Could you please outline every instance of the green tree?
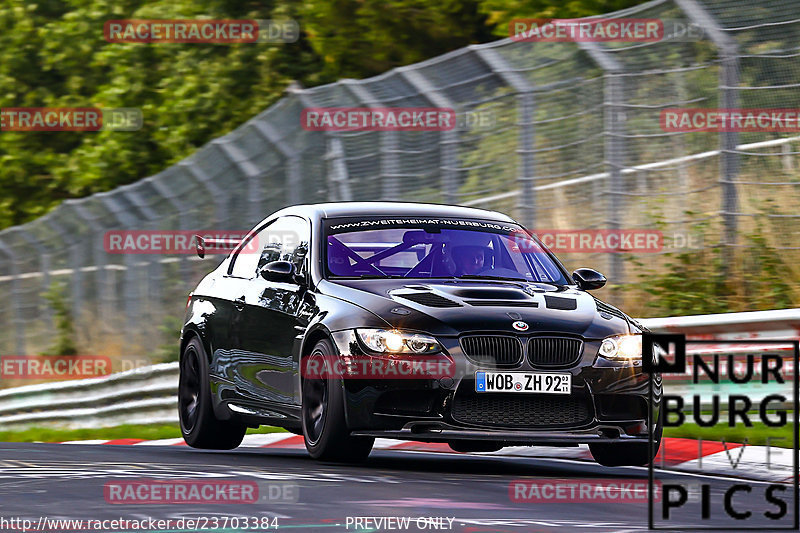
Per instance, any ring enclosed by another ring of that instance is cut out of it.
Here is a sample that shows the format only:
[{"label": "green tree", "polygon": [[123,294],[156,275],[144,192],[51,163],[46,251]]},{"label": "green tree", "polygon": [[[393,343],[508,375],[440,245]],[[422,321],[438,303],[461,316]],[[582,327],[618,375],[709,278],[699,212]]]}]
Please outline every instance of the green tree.
[{"label": "green tree", "polygon": [[433,2],[426,0],[313,0],[306,3],[302,11],[302,19],[306,26],[312,46],[325,60],[324,77],[332,81],[343,77],[358,78],[380,74],[392,68],[413,63],[472,44],[494,40],[491,25],[487,24],[487,15],[481,12],[479,0],[444,0]]},{"label": "green tree", "polygon": [[[42,0],[34,3],[21,0],[0,0],[0,107],[140,107],[145,118],[142,130],[134,132],[0,132],[0,187],[5,193],[0,200],[0,228],[25,222],[44,214],[64,200],[103,191],[152,175],[186,157],[207,142],[233,129],[280,99],[293,79],[308,87],[347,77],[364,78],[471,44],[491,41],[505,34],[508,20],[515,17],[592,15],[632,4],[639,0],[578,0],[562,5],[554,1],[458,0],[308,0],[233,1],[153,0]],[[301,29],[299,41],[291,44],[134,44],[108,43],[103,36],[103,23],[115,19],[168,19],[172,18],[255,19],[295,18]]]}]

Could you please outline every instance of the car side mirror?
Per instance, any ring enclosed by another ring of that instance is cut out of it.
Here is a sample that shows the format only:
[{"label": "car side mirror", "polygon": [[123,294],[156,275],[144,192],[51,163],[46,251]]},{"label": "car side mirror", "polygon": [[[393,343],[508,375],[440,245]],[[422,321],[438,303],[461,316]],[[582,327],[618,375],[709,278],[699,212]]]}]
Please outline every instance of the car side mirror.
[{"label": "car side mirror", "polygon": [[606,284],[607,280],[604,275],[597,271],[589,268],[579,268],[574,271],[572,275],[573,279],[580,289],[587,291],[601,288]]},{"label": "car side mirror", "polygon": [[295,282],[295,267],[293,263],[288,261],[273,261],[262,266],[259,270],[259,275],[264,279],[268,281],[279,282]]}]

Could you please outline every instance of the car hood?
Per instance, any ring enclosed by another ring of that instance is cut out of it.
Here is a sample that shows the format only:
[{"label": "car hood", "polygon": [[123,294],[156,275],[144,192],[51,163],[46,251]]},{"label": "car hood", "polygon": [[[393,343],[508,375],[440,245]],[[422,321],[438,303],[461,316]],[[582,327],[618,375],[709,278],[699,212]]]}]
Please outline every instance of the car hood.
[{"label": "car hood", "polygon": [[628,323],[620,311],[606,304],[599,303],[588,293],[572,288],[559,288],[546,284],[481,280],[429,280],[365,279],[324,281],[319,290],[333,297],[351,302],[374,313],[396,328],[423,331],[442,336],[458,335],[465,332],[498,332],[521,333],[512,325],[517,321],[523,321],[529,326],[525,334],[546,333],[567,333],[595,339],[630,331]]}]

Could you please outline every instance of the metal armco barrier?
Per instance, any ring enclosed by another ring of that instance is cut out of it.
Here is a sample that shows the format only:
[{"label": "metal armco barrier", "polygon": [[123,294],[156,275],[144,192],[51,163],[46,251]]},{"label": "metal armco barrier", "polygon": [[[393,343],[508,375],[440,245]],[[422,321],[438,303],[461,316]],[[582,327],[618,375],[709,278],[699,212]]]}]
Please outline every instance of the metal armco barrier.
[{"label": "metal armco barrier", "polygon": [[[178,363],[166,363],[113,374],[98,378],[40,384],[0,390],[0,428],[13,429],[38,426],[45,427],[88,428],[113,426],[122,424],[177,423],[177,407]],[[684,333],[691,339],[712,339],[727,340],[750,339],[797,339],[800,328],[800,309],[644,319],[638,321],[655,333]]]},{"label": "metal armco barrier", "polygon": [[638,321],[654,332],[671,333],[685,333],[689,339],[701,340],[706,339],[733,340],[756,339],[800,339],[800,309],[779,310],[675,317],[643,319]]},{"label": "metal armco barrier", "polygon": [[125,424],[177,423],[177,407],[178,363],[165,363],[117,373],[105,377],[39,384],[0,390],[0,427],[7,429],[38,426],[45,427],[54,426],[70,428],[82,428],[103,427]]}]

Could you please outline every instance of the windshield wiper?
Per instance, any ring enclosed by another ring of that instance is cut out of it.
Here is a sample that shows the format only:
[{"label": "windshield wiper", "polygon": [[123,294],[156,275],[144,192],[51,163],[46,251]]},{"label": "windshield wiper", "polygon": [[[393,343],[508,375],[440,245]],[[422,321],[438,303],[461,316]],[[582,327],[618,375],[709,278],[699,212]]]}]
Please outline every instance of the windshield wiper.
[{"label": "windshield wiper", "polygon": [[485,275],[466,274],[458,277],[458,279],[486,279],[490,280],[513,281],[520,281],[527,282],[528,280],[524,278],[515,278],[499,276]]}]

